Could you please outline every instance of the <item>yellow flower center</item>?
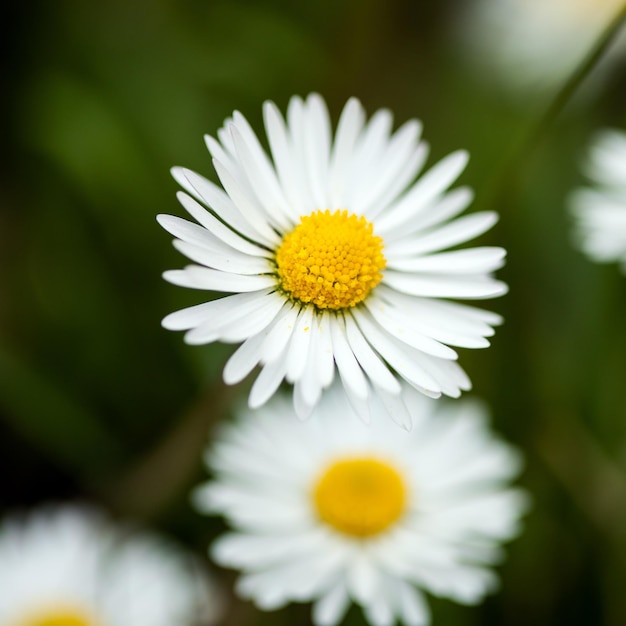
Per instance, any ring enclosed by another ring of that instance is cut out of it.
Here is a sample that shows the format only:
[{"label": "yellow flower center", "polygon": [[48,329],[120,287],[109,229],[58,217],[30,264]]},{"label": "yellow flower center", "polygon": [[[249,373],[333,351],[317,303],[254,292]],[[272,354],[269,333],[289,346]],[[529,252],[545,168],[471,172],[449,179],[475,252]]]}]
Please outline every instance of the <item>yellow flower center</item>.
[{"label": "yellow flower center", "polygon": [[387,463],[374,458],[365,457],[342,459],[330,465],[319,479],[314,489],[314,499],[316,508],[320,518],[340,532],[357,537],[370,537],[383,531],[393,524],[404,512],[406,503],[406,490],[404,482],[398,471]]},{"label": "yellow flower center", "polygon": [[386,265],[381,238],[373,234],[373,225],[364,217],[337,210],[333,214],[327,209],[304,216],[294,230],[286,235],[276,253],[277,270],[282,289],[292,298],[304,303],[311,303],[321,309],[340,309],[352,307],[366,298],[368,294],[382,279],[382,271]]},{"label": "yellow flower center", "polygon": [[18,622],[14,626],[98,626],[99,622],[97,622],[85,612],[79,609],[67,607],[57,607],[49,610],[45,610],[34,612]]}]

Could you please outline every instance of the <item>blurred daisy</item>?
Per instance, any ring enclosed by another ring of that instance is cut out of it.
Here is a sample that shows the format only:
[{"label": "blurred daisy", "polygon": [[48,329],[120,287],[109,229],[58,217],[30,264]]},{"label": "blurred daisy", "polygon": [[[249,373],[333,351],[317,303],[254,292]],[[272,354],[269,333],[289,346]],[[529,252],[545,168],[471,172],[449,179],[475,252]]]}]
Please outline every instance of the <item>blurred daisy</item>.
[{"label": "blurred daisy", "polygon": [[472,401],[436,402],[407,388],[407,402],[416,426],[409,435],[386,420],[378,420],[368,428],[360,423],[337,388],[329,390],[315,410],[315,419],[298,424],[289,403],[279,396],[252,417],[244,411],[237,423],[226,425],[204,457],[215,479],[194,491],[195,506],[204,513],[222,513],[235,529],[215,541],[210,553],[220,565],[244,570],[237,583],[237,593],[269,611],[292,601],[313,601],[313,622],[318,626],[338,624],[352,600],[362,606],[370,624],[388,626],[397,619],[408,626],[428,624],[429,614],[422,590],[466,604],[477,603],[497,586],[497,577],[490,567],[503,556],[499,544],[517,534],[526,499],[523,493],[506,487],[506,483],[520,472],[519,454],[488,432],[484,409]]},{"label": "blurred daisy", "polygon": [[593,260],[601,263],[608,262],[619,262],[623,271],[626,272],[626,132],[615,130],[605,130],[598,133],[593,140],[584,169],[593,186],[576,190],[570,197],[570,207],[576,220],[576,244]]},{"label": "blurred daisy", "polygon": [[210,585],[196,563],[169,544],[151,535],[134,536],[113,527],[95,510],[76,507],[43,508],[25,517],[14,515],[5,520],[0,529],[0,626],[156,626],[196,626],[207,623],[217,612]]},{"label": "blurred daisy", "polygon": [[[457,24],[467,45],[463,48],[465,58],[477,63],[483,77],[516,89],[541,91],[562,83],[576,68],[590,51],[604,30],[624,5],[624,0],[476,0],[461,11]],[[608,56],[614,59],[626,51],[626,38],[620,37],[614,44]]]},{"label": "blurred daisy", "polygon": [[398,404],[401,378],[429,396],[458,396],[471,382],[456,362],[457,354],[450,346],[486,347],[500,316],[440,298],[480,299],[505,294],[506,286],[490,275],[503,264],[505,252],[501,248],[486,247],[440,252],[484,233],[497,221],[494,212],[483,212],[455,219],[472,201],[472,192],[463,187],[449,193],[447,189],[467,165],[468,156],[463,150],[449,155],[414,182],[427,158],[428,147],[420,138],[421,124],[413,119],[392,134],[392,113],[381,109],[367,123],[361,103],[352,98],[345,106],[333,141],[327,106],[317,94],[304,101],[295,96],[289,103],[286,123],[273,103],[263,106],[271,161],[244,117],[236,111],[218,133],[218,139],[205,138],[224,190],[192,171],[174,168],[173,175],[189,194],[180,192],[177,198],[198,224],[161,214],[158,222],[175,237],[174,246],[196,264],[163,274],[172,283],[187,287],[235,294],[173,313],[162,320],[166,329],[185,330],[187,343],[243,342],[224,368],[224,380],[231,385],[244,379],[259,363],[262,367],[249,396],[250,407],[262,406],[285,379],[294,385],[295,412],[303,418],[309,415],[337,370],[354,408],[367,420],[367,400],[373,388],[390,407]]}]

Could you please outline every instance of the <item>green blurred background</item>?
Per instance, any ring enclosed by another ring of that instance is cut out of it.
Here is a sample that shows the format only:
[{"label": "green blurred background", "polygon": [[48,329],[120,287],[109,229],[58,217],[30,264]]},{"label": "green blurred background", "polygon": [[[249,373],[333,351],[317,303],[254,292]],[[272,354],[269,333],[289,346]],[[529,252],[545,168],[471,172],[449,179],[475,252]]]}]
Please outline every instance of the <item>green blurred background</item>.
[{"label": "green blurred background", "polygon": [[[202,554],[223,523],[194,514],[189,504],[189,490],[206,476],[199,456],[213,425],[227,414],[229,403],[246,389],[222,387],[219,374],[232,346],[187,347],[180,335],[162,330],[160,320],[168,312],[199,302],[203,295],[171,286],[161,279],[161,272],[184,264],[154,219],[159,212],[182,214],[168,168],[183,164],[216,180],[202,137],[213,133],[236,108],[261,132],[261,103],[272,98],[283,111],[291,94],[323,93],[335,122],[347,97],[358,96],[370,114],[383,105],[393,110],[398,125],[413,116],[423,120],[433,162],[455,148],[467,148],[473,157],[460,182],[473,185],[478,197],[471,209],[496,208],[502,220],[479,242],[508,248],[508,264],[498,275],[511,285],[508,296],[484,305],[507,319],[486,351],[461,350],[461,362],[474,382],[474,393],[491,404],[495,429],[523,450],[528,462],[521,482],[532,494],[534,503],[522,536],[509,547],[501,591],[476,609],[433,600],[434,624],[474,625],[626,625],[626,279],[615,266],[593,265],[571,246],[571,221],[564,206],[568,191],[583,182],[579,167],[592,132],[602,126],[626,127],[626,73],[622,67],[566,108],[531,151],[518,152],[544,111],[551,94],[526,99],[476,81],[461,59],[451,24],[470,0],[423,2],[376,0],[330,2],[163,0],[93,3],[65,0],[53,3],[36,0],[3,8],[2,67],[3,140],[0,197],[0,513],[53,500],[92,499],[122,516],[142,519]],[[223,625],[308,624],[308,607],[294,606],[266,615],[232,598]],[[229,594],[233,573],[214,569]],[[353,609],[345,623],[363,624],[360,612]]]}]

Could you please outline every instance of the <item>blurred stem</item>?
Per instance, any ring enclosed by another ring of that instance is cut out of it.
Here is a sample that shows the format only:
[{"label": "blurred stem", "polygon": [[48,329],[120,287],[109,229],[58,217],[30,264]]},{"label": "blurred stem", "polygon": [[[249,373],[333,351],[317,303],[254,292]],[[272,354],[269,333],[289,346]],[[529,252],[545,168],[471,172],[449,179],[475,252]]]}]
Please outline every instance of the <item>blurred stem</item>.
[{"label": "blurred stem", "polygon": [[[544,415],[543,427],[536,440],[536,448],[546,464],[561,483],[586,516],[603,534],[614,547],[626,545],[626,475],[618,464],[612,461],[590,432],[586,430],[575,414],[554,412]],[[617,558],[626,559],[626,552],[619,549],[616,553]]]},{"label": "blurred stem", "polygon": [[219,380],[208,388],[193,406],[177,420],[172,431],[168,432],[150,451],[133,466],[124,470],[119,476],[101,490],[99,495],[114,509],[121,513],[140,519],[150,519],[155,517],[187,487],[189,481],[200,465],[202,452],[208,440],[210,429],[222,416],[231,399],[231,389]]},{"label": "blurred stem", "polygon": [[626,2],[617,13],[613,20],[602,34],[588,55],[565,83],[550,104],[534,130],[529,137],[527,151],[531,151],[539,144],[547,129],[551,127],[555,120],[566,106],[585,79],[590,75],[626,22]]},{"label": "blurred stem", "polygon": [[501,174],[495,178],[495,190],[492,198],[488,201],[488,205],[499,203],[501,199],[510,193],[511,181],[518,180],[519,173],[523,170],[524,165],[530,162],[533,154],[539,146],[551,127],[585,80],[592,72],[604,55],[626,22],[626,4],[625,2],[612,21],[598,39],[595,45],[584,60],[575,70],[557,93],[538,120],[522,141],[520,147],[514,150],[512,157],[505,161]]},{"label": "blurred stem", "polygon": [[600,545],[595,548],[605,561],[603,568],[604,621],[605,626],[620,626],[625,623],[626,605],[621,583],[626,569],[626,475],[573,413],[549,412],[543,414],[543,427],[536,437],[535,448],[554,475],[559,480],[583,514],[597,530]]}]

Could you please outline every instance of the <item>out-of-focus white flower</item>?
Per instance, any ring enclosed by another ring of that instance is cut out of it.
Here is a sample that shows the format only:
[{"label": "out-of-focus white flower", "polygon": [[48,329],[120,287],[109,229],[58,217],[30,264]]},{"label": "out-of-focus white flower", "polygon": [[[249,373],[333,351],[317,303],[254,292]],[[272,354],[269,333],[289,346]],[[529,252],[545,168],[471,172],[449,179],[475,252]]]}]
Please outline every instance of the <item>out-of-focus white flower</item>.
[{"label": "out-of-focus white flower", "polygon": [[97,510],[81,506],[43,507],[27,515],[14,514],[6,518],[0,527],[0,626],[197,626],[210,623],[218,614],[219,605],[212,585],[198,563],[192,557],[155,535],[130,533],[128,529],[114,526]]},{"label": "out-of-focus white flower", "polygon": [[569,205],[576,221],[575,242],[592,260],[602,263],[618,262],[626,274],[626,135],[623,131],[607,129],[599,132],[592,140],[587,159],[583,166],[584,172],[591,182],[591,186],[578,189],[570,196]]},{"label": "out-of-focus white flower", "polygon": [[176,237],[174,246],[196,264],[163,275],[171,282],[185,287],[235,294],[170,314],[162,322],[167,329],[185,330],[187,343],[243,342],[226,365],[223,376],[229,385],[241,381],[260,363],[261,371],[252,388],[248,402],[253,409],[268,401],[284,379],[294,384],[293,398],[297,415],[308,417],[337,370],[354,409],[367,421],[368,398],[374,391],[404,424],[408,413],[398,411],[402,379],[428,396],[458,396],[471,382],[456,361],[458,355],[450,346],[477,348],[490,345],[486,338],[501,320],[498,315],[442,299],[481,299],[504,294],[507,286],[491,277],[503,264],[504,250],[493,246],[447,251],[489,230],[498,217],[492,211],[456,218],[472,201],[472,192],[464,187],[448,191],[469,160],[464,150],[449,155],[416,180],[427,159],[428,145],[420,139],[421,123],[412,119],[392,134],[392,113],[380,109],[368,123],[359,100],[351,99],[345,106],[333,139],[328,111],[322,98],[314,94],[305,99],[291,98],[285,122],[273,102],[263,107],[271,160],[244,117],[236,111],[218,133],[218,140],[205,138],[224,190],[192,171],[175,168],[172,174],[188,193],[179,193],[179,200],[199,225],[168,215],[159,216],[159,223]]},{"label": "out-of-focus white flower", "polygon": [[[550,91],[568,77],[590,51],[600,35],[624,5],[624,0],[476,0],[460,11],[460,17],[455,25],[464,41],[461,47],[465,58],[479,69],[481,78],[511,89],[532,92]],[[616,58],[626,52],[626,37],[619,37],[607,57]]]},{"label": "out-of-focus white flower", "polygon": [[289,401],[279,396],[253,414],[243,410],[237,421],[224,427],[204,456],[215,479],[194,491],[195,506],[202,512],[223,514],[234,530],[215,541],[210,552],[220,565],[243,570],[236,589],[242,597],[252,599],[261,609],[272,610],[292,601],[313,601],[313,622],[318,626],[338,624],[351,601],[361,605],[369,622],[377,626],[390,626],[397,619],[407,626],[428,625],[429,612],[422,590],[466,604],[477,603],[498,584],[491,566],[503,557],[500,544],[519,533],[519,519],[528,504],[523,492],[506,487],[521,467],[518,453],[489,432],[483,406],[468,399],[456,401],[432,400],[411,389],[405,389],[415,429],[408,434],[387,420],[376,420],[368,427],[359,422],[342,393],[335,388],[326,393],[309,421],[298,424]]}]

